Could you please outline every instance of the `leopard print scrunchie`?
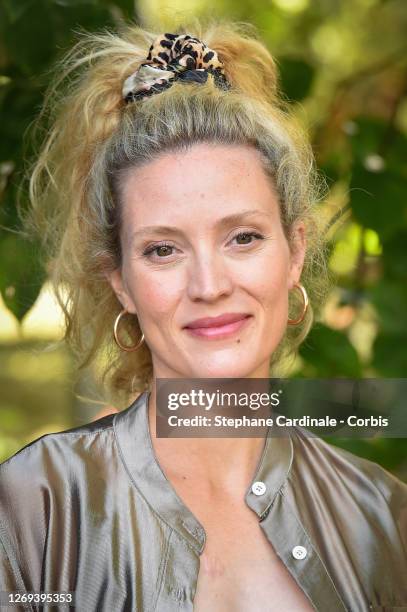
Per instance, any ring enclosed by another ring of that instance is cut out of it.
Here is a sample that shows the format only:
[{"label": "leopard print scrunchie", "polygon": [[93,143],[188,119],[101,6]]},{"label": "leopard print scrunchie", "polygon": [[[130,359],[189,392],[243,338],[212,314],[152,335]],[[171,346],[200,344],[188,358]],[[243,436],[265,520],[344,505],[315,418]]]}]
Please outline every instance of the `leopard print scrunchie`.
[{"label": "leopard print scrunchie", "polygon": [[122,91],[123,99],[128,103],[154,94],[170,87],[175,80],[203,83],[207,81],[209,74],[213,78],[216,85],[223,89],[229,89],[230,85],[225,77],[223,64],[219,59],[217,53],[208,47],[198,39],[187,34],[183,35],[166,33],[159,36],[150,47],[146,60],[137,70],[125,80]]}]

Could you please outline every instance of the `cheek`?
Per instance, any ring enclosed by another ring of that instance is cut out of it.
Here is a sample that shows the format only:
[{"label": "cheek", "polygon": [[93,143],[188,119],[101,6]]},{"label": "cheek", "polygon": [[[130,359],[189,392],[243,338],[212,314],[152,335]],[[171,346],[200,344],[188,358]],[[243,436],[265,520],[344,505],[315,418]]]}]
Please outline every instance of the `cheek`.
[{"label": "cheek", "polygon": [[289,259],[285,248],[268,250],[261,255],[240,265],[236,272],[240,285],[245,288],[267,307],[279,303],[284,304],[288,299],[288,287]]},{"label": "cheek", "polygon": [[152,319],[163,320],[167,315],[171,313],[178,299],[180,290],[176,279],[173,274],[170,281],[168,275],[162,273],[155,270],[136,270],[134,266],[128,276],[128,285],[133,301],[138,313],[144,316],[145,320]]}]

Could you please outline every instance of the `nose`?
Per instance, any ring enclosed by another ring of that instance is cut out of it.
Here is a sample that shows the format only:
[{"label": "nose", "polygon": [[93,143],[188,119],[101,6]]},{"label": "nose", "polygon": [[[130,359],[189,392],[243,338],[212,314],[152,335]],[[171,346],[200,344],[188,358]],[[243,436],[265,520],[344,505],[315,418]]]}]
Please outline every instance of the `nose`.
[{"label": "nose", "polygon": [[230,295],[233,290],[233,281],[221,254],[215,252],[209,253],[207,252],[201,256],[197,255],[191,264],[188,274],[188,286],[187,291],[189,298],[193,301],[201,300],[207,302],[212,302],[217,300],[221,297]]}]

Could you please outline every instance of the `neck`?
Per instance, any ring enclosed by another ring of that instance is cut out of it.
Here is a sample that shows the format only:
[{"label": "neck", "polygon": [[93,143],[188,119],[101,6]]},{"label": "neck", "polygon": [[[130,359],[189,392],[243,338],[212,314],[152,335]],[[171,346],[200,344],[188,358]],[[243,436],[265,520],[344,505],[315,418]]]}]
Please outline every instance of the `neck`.
[{"label": "neck", "polygon": [[149,399],[148,412],[149,427],[152,445],[159,463],[168,478],[185,482],[198,482],[207,489],[238,492],[246,490],[253,478],[264,448],[265,437],[253,438],[157,438],[156,431],[156,388],[154,383]]}]

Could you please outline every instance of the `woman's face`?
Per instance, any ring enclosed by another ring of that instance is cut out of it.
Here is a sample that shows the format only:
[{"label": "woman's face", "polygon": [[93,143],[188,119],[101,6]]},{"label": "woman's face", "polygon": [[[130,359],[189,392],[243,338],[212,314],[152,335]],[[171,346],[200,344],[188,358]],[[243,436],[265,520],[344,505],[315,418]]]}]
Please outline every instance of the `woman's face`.
[{"label": "woman's face", "polygon": [[[285,333],[288,315],[288,292],[300,278],[305,249],[304,227],[300,223],[295,230],[295,249],[291,255],[280,221],[278,199],[269,179],[263,170],[257,150],[247,145],[194,144],[187,152],[166,153],[140,168],[129,171],[122,185],[122,266],[108,277],[124,308],[137,315],[152,357],[154,376],[158,378],[255,377],[268,377],[270,357]],[[222,315],[235,315],[241,320],[208,328],[196,320],[218,317]]]}]

